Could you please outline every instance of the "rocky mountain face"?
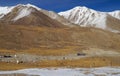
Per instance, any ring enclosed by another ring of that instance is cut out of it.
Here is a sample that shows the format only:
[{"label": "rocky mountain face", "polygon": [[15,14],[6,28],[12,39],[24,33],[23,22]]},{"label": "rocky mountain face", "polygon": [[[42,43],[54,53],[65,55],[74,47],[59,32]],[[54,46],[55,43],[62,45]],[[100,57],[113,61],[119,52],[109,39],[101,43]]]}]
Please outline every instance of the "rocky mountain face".
[{"label": "rocky mountain face", "polygon": [[71,22],[79,25],[84,27],[88,26],[86,27],[95,27],[105,29],[116,32],[120,31],[119,26],[120,28],[120,11],[106,12],[95,11],[95,10],[87,8],[88,7],[83,7],[77,6],[79,7],[76,7],[70,10],[58,13],[60,15],[67,19]]}]

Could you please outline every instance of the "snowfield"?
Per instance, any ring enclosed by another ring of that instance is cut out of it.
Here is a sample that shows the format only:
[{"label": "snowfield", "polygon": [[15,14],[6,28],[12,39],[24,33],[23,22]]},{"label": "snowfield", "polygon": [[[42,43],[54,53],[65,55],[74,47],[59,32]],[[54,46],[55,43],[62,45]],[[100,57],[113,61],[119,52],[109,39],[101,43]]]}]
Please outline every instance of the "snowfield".
[{"label": "snowfield", "polygon": [[32,75],[45,76],[120,76],[120,66],[119,68],[115,68],[114,66],[114,68],[110,67],[104,67],[100,68],[50,68],[36,69],[38,68],[32,69],[28,69],[13,71],[0,71],[0,75],[5,74],[15,74],[13,73],[22,74]]}]

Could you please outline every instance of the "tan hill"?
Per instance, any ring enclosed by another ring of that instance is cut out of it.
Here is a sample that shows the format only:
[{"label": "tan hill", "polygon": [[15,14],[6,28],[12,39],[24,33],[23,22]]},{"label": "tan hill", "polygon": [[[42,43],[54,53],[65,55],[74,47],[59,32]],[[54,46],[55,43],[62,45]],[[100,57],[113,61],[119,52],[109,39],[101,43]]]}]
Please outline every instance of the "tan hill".
[{"label": "tan hill", "polygon": [[110,32],[98,29],[92,28],[60,28],[56,28],[40,27],[34,26],[36,27],[20,26],[14,26],[16,25],[10,26],[5,26],[1,25],[0,28],[0,44],[1,42],[0,47],[2,49],[11,49],[15,50],[24,49],[36,48],[40,48],[44,46],[46,48],[54,48],[58,49],[63,48],[66,46],[71,46],[76,47],[80,50],[82,50],[78,48],[84,48],[86,49],[91,48],[95,48],[111,50],[119,50],[120,48],[120,35]]},{"label": "tan hill", "polygon": [[108,14],[106,22],[107,28],[108,29],[114,32],[119,32],[120,28],[120,20],[109,15]]}]

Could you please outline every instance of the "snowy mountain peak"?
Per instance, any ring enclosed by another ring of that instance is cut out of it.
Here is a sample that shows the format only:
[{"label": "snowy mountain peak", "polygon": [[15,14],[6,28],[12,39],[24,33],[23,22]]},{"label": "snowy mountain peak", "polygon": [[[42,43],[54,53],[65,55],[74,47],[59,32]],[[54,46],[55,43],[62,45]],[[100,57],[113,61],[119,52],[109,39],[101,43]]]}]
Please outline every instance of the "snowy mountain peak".
[{"label": "snowy mountain peak", "polygon": [[61,15],[59,18],[59,15],[53,12],[50,12],[46,10],[44,10],[40,8],[39,8],[36,6],[29,4],[23,5],[25,4],[19,4],[15,6],[14,7],[10,12],[9,10],[9,13],[4,15],[4,17],[0,18],[0,22],[5,24],[8,25],[8,24],[11,25],[25,25],[38,26],[57,27],[61,27],[64,25],[59,21],[57,20],[60,19]]},{"label": "snowy mountain peak", "polygon": [[20,6],[30,8],[31,7],[37,9],[37,10],[41,10],[42,9],[34,5],[30,4],[19,4],[15,7],[19,7]]},{"label": "snowy mountain peak", "polygon": [[88,10],[88,8],[84,6],[77,6],[72,9],[74,10],[79,10],[83,9],[84,10]]},{"label": "snowy mountain peak", "polygon": [[62,14],[66,15],[63,17],[68,18],[70,14],[74,14],[75,16],[76,12],[81,11],[89,10],[87,8],[83,6],[83,7],[78,6],[72,9],[68,10],[67,11],[58,13],[60,15],[64,15]]},{"label": "snowy mountain peak", "polygon": [[117,22],[120,22],[120,21],[119,21],[117,19],[120,19],[120,11],[108,12],[104,12],[96,11],[92,9],[90,9],[86,7],[82,6],[84,7],[78,6],[74,8],[63,12],[57,13],[67,19],[71,22],[79,25],[82,26],[87,27],[85,26],[90,27],[88,26],[93,27],[95,27],[104,29],[108,29],[108,25],[107,27],[108,21],[108,16],[110,16],[109,19],[116,18],[112,20],[113,22],[113,20],[117,20],[118,21]]},{"label": "snowy mountain peak", "polygon": [[[71,22],[77,24],[81,25],[82,26],[94,26],[105,29],[106,28],[105,24],[106,25],[105,23],[106,19],[105,21],[106,17],[106,14],[100,13],[94,10],[90,9],[86,7],[82,7],[78,6],[79,7],[76,7],[70,10],[64,12],[60,12],[59,15],[63,16]],[[102,23],[101,21],[102,19]]]},{"label": "snowy mountain peak", "polygon": [[31,11],[32,13],[32,11],[31,7],[37,10],[41,10],[42,9],[38,7],[31,4],[25,4],[27,5],[23,4],[17,4],[19,5],[8,7],[9,6],[5,7],[0,7],[0,18],[2,18],[7,14],[11,12],[12,12],[13,9],[18,8],[20,13],[19,12],[19,16],[20,14],[22,15],[17,17],[13,20],[16,20],[24,16],[26,16],[30,14]]}]

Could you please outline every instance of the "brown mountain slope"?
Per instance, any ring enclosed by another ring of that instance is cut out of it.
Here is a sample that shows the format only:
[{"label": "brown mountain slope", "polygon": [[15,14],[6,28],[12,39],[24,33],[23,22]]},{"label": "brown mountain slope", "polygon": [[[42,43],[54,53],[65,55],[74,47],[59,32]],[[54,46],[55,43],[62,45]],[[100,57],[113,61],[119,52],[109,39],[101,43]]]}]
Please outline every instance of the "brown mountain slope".
[{"label": "brown mountain slope", "polygon": [[26,49],[37,48],[41,48],[43,47],[47,49],[49,48],[54,49],[59,49],[67,47],[67,46],[72,47],[77,47],[76,49],[80,50],[83,49],[95,48],[107,50],[116,50],[116,51],[120,50],[120,35],[118,34],[113,33],[94,28],[55,28],[39,27],[35,26],[37,27],[18,26],[2,26],[1,24],[0,29],[0,49],[4,49],[19,50]]},{"label": "brown mountain slope", "polygon": [[[53,11],[49,11],[42,9],[43,10],[39,10],[49,17],[56,20],[61,23],[63,24],[71,27],[76,26],[76,25],[72,23],[68,20],[66,19],[62,16],[61,16],[54,12]],[[77,24],[77,26],[78,26],[78,25]]]},{"label": "brown mountain slope", "polygon": [[107,16],[107,20],[106,24],[107,22],[107,27],[111,29],[109,30],[116,30],[120,31],[120,20],[109,15]]}]

